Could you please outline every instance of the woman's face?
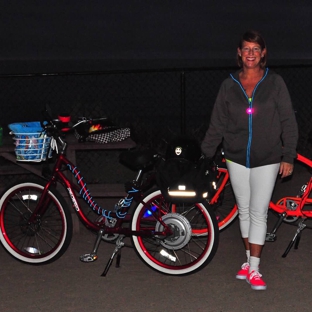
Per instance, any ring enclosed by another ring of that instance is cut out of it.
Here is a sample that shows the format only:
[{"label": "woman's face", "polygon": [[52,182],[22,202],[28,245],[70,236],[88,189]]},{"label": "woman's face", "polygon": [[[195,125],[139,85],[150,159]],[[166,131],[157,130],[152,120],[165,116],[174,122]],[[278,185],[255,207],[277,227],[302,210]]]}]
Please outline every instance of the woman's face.
[{"label": "woman's face", "polygon": [[242,59],[243,67],[248,68],[255,68],[260,67],[260,63],[262,56],[263,58],[266,52],[266,48],[262,50],[259,44],[258,43],[243,41],[242,48],[238,48],[237,52]]}]

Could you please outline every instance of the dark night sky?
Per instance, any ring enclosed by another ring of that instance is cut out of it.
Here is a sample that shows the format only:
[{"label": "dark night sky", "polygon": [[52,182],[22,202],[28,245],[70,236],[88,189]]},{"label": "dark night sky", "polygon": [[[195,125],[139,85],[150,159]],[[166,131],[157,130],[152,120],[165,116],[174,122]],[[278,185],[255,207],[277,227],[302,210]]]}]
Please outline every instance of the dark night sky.
[{"label": "dark night sky", "polygon": [[1,23],[0,37],[1,41],[0,52],[0,73],[97,70],[132,68],[198,66],[225,65],[235,65],[235,55],[236,45],[241,34],[248,28],[253,28],[262,32],[267,42],[269,54],[269,63],[297,62],[304,63],[312,63],[312,0],[289,0],[235,1],[230,0],[204,1],[160,0],[156,1],[130,0],[44,0],[9,0],[2,4],[0,13]]}]

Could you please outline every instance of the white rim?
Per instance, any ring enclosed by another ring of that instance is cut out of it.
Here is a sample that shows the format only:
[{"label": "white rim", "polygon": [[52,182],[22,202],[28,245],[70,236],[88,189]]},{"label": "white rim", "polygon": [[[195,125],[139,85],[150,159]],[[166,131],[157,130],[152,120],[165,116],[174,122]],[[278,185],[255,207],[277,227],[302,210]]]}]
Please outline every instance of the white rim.
[{"label": "white rim", "polygon": [[[180,275],[189,273],[197,269],[202,266],[210,255],[213,247],[215,243],[211,243],[208,248],[208,251],[206,252],[204,257],[193,266],[185,269],[180,269],[174,270],[165,268],[156,264],[146,256],[145,252],[141,248],[137,236],[133,236],[133,241],[136,249],[139,254],[144,261],[150,266],[160,272],[172,275]],[[134,213],[131,226],[132,230],[136,230],[136,222],[138,218],[139,212],[141,211],[143,204],[140,203],[137,207]],[[162,191],[158,190],[144,197],[143,201],[148,202],[152,198],[160,195]],[[214,242],[215,238],[215,233],[213,227],[211,233],[211,241]],[[207,211],[206,215],[210,222],[210,224],[213,224],[211,217]],[[206,209],[203,210],[206,212]],[[198,204],[201,205],[203,204]]]},{"label": "white rim", "polygon": [[[5,239],[1,228],[0,235],[0,240],[6,250],[14,257],[22,261],[30,263],[43,263],[48,261],[57,255],[63,246],[66,236],[67,235],[63,235],[62,240],[58,247],[57,248],[54,252],[47,256],[43,258],[30,258],[23,256],[12,249]],[[22,183],[14,186],[7,190],[3,195],[0,200],[0,211],[1,211],[3,203],[8,195],[9,194],[13,192],[17,189],[21,187],[35,187],[33,186],[40,188],[42,191],[43,187],[39,184],[27,182],[26,183]],[[66,234],[67,232],[67,224],[66,217],[63,210],[61,210],[61,212],[65,221],[64,224],[65,228],[64,230]],[[55,195],[51,192],[49,190],[49,194],[55,199],[61,208],[62,206],[61,204]]]}]

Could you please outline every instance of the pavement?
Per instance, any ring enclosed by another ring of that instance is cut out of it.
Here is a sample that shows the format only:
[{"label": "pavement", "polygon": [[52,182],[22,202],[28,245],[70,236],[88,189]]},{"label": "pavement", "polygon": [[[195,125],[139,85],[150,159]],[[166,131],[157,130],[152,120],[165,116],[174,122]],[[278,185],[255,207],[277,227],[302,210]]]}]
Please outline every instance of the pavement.
[{"label": "pavement", "polygon": [[[74,235],[70,247],[62,257],[53,263],[39,266],[27,265],[16,260],[6,253],[5,249],[0,246],[0,312],[15,311],[108,311],[112,312],[135,311],[153,312],[182,311],[234,312],[239,311],[284,311],[311,311],[312,245],[312,230],[304,229],[298,250],[292,249],[286,258],[281,257],[296,231],[296,227],[283,223],[277,233],[277,241],[265,244],[261,261],[261,272],[268,286],[267,291],[255,291],[244,281],[234,279],[236,272],[245,260],[245,256],[240,236],[237,218],[231,225],[220,233],[219,247],[216,255],[209,265],[197,273],[188,276],[178,277],[163,275],[147,267],[137,256],[133,248],[123,247],[120,269],[112,266],[106,277],[100,276],[114,248],[113,244],[101,243],[99,251],[99,259],[93,263],[83,263],[78,260],[80,255],[91,251],[95,238],[93,234],[84,230]],[[302,184],[311,176],[307,171],[296,167],[293,178],[284,182],[278,181],[273,196],[274,201],[285,195],[296,195]],[[272,228],[278,218],[270,211],[268,222],[268,229]]]}]

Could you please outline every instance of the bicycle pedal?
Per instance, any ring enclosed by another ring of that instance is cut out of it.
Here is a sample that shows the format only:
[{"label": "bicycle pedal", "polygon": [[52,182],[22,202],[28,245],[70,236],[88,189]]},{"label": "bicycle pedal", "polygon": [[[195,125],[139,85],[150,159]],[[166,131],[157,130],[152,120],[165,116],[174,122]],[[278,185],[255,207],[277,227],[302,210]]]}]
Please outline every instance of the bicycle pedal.
[{"label": "bicycle pedal", "polygon": [[276,234],[271,233],[267,233],[266,236],[265,241],[268,242],[275,242],[277,238],[276,235]]},{"label": "bicycle pedal", "polygon": [[87,263],[88,262],[93,262],[97,260],[98,258],[99,257],[95,254],[85,254],[81,256],[80,257],[80,261]]}]

